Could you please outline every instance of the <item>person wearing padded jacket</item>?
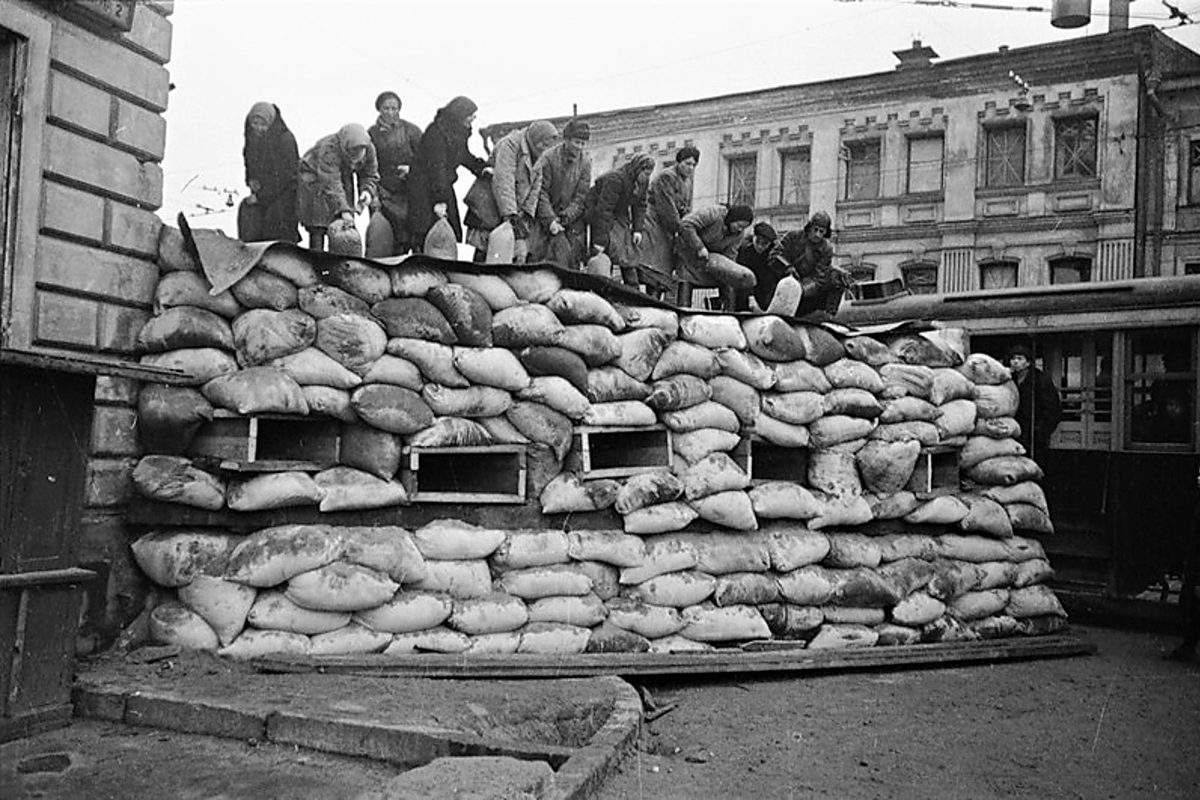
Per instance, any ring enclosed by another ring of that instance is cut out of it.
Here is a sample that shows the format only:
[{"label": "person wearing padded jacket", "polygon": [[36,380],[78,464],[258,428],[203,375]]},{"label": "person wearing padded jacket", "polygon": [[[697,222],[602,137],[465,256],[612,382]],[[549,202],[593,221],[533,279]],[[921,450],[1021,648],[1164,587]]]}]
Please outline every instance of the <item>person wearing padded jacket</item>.
[{"label": "person wearing padded jacket", "polygon": [[353,227],[355,215],[369,206],[376,198],[379,176],[375,150],[365,128],[358,123],[349,123],[335,133],[321,138],[300,160],[297,202],[299,221],[309,233],[309,248],[316,250],[325,250],[326,235],[331,224],[338,220]]},{"label": "person wearing padded jacket", "polygon": [[252,106],[245,121],[243,157],[246,182],[251,193],[240,204],[237,223],[239,240],[246,242],[257,241],[280,241],[297,242],[300,238],[297,225],[297,188],[299,157],[296,139],[284,121],[278,107],[270,102],[258,102]]},{"label": "person wearing padded jacket", "polygon": [[588,222],[592,247],[602,248],[614,265],[621,268],[622,277],[629,285],[637,285],[636,264],[636,250],[642,240],[646,207],[646,193],[650,175],[654,168],[654,160],[647,154],[639,153],[616,169],[599,176],[587,195],[585,217]]},{"label": "person wearing padded jacket", "polygon": [[462,241],[463,232],[459,214],[458,201],[454,189],[458,168],[464,167],[477,177],[492,171],[485,160],[470,152],[468,143],[478,106],[466,96],[459,96],[437,111],[434,119],[421,137],[408,179],[409,201],[409,230],[411,243],[421,243],[436,220],[434,206],[445,203],[447,220],[455,233],[456,240]]}]

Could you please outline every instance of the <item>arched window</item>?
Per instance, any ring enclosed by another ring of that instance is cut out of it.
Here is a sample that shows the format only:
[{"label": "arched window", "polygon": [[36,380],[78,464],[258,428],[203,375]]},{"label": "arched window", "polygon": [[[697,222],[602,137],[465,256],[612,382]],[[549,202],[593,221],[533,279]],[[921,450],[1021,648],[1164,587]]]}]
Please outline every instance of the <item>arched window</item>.
[{"label": "arched window", "polygon": [[1018,261],[1014,259],[990,259],[980,263],[980,286],[981,290],[1012,288],[1018,286]]},{"label": "arched window", "polygon": [[1054,285],[1087,282],[1091,280],[1091,269],[1092,263],[1090,258],[1078,256],[1065,256],[1050,260],[1050,283]]},{"label": "arched window", "polygon": [[901,272],[907,289],[913,294],[936,294],[938,290],[937,280],[938,276],[938,266],[935,262],[921,261],[916,261],[901,265]]}]

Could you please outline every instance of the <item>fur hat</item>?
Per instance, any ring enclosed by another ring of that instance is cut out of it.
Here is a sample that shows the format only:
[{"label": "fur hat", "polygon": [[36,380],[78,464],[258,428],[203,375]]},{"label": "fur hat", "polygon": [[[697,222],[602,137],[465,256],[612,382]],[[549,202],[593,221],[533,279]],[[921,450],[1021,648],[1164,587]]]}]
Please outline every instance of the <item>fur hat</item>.
[{"label": "fur hat", "polygon": [[726,225],[741,221],[749,223],[753,221],[754,217],[754,211],[749,205],[733,205],[727,209],[724,219]]}]

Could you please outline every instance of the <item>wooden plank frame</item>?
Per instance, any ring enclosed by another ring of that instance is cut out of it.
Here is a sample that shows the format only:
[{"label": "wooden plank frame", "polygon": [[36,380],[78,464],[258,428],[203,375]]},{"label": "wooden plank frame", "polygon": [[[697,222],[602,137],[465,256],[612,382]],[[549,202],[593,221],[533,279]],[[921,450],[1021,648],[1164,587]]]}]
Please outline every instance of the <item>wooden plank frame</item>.
[{"label": "wooden plank frame", "polygon": [[929,447],[922,447],[916,466],[907,486],[908,490],[913,491],[919,499],[927,499],[936,496],[959,493],[961,480],[958,464],[959,447],[940,445]]},{"label": "wooden plank frame", "polygon": [[578,426],[574,428],[572,447],[563,469],[575,471],[584,479],[623,477],[670,468],[674,462],[671,431],[662,424],[648,426]]},{"label": "wooden plank frame", "polygon": [[329,417],[274,414],[243,416],[224,410],[216,410],[212,421],[201,425],[188,450],[188,455],[213,463],[222,469],[238,472],[299,471],[316,472],[339,464],[340,422]]},{"label": "wooden plank frame", "polygon": [[455,447],[418,447],[406,446],[402,452],[401,482],[413,503],[525,504],[527,477],[526,446],[518,444]]}]

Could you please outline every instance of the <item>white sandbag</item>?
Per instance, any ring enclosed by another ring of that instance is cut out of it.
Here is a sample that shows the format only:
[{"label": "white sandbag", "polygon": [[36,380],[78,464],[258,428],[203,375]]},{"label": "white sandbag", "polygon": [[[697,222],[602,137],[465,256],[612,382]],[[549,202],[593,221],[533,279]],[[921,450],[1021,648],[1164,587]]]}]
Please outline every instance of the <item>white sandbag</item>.
[{"label": "white sandbag", "polygon": [[947,495],[932,498],[902,519],[912,524],[928,524],[955,525],[967,516],[969,509],[959,498]]},{"label": "white sandbag", "polygon": [[131,544],[131,550],[135,560],[144,573],[157,585],[168,587],[178,587],[191,582],[197,574],[206,574],[220,576],[226,571],[230,555],[242,537],[227,534],[210,532],[203,530],[163,530],[144,534]]},{"label": "white sandbag", "polygon": [[532,380],[517,357],[511,351],[501,348],[472,348],[456,346],[454,350],[453,363],[456,369],[470,382],[514,392],[527,388]]},{"label": "white sandbag", "polygon": [[1049,514],[1048,504],[1043,490],[1040,485],[1032,481],[1025,481],[1010,485],[989,486],[983,491],[984,495],[1006,505],[1013,503],[1023,503],[1033,505],[1044,513]]},{"label": "white sandbag", "polygon": [[289,599],[281,590],[266,590],[258,593],[247,615],[247,622],[258,629],[280,630],[309,635],[324,633],[336,630],[350,623],[351,615],[347,612],[321,611],[308,609],[298,605]]},{"label": "white sandbag", "polygon": [[582,422],[586,425],[596,426],[635,427],[653,426],[657,424],[657,417],[654,410],[643,402],[636,400],[624,400],[622,401],[592,403],[583,415]]},{"label": "white sandbag", "polygon": [[192,377],[185,382],[190,386],[199,386],[219,376],[236,372],[239,366],[232,354],[215,348],[186,348],[162,353],[147,354],[140,356],[139,363],[147,366],[178,370]]},{"label": "white sandbag", "polygon": [[1017,438],[1021,436],[1021,427],[1013,417],[982,418],[977,416],[976,422],[972,434],[979,436],[987,436],[998,439]]},{"label": "white sandbag", "polygon": [[567,655],[581,653],[586,650],[591,631],[585,627],[549,622],[532,622],[521,629],[521,640],[517,652],[550,655]]},{"label": "white sandbag", "polygon": [[877,538],[877,543],[880,548],[882,562],[891,562],[908,558],[916,558],[928,560],[934,559],[938,554],[937,540],[931,536],[923,534],[886,534]]},{"label": "white sandbag", "polygon": [[426,576],[410,585],[420,591],[445,593],[457,599],[465,599],[484,596],[492,589],[491,575],[486,561],[478,559],[452,560],[444,559],[431,559],[426,561]]},{"label": "white sandbag", "polygon": [[567,533],[567,554],[570,559],[578,561],[599,561],[619,567],[633,567],[640,566],[646,558],[646,548],[643,538],[615,531],[599,531],[583,530]]},{"label": "white sandbag", "polygon": [[373,319],[356,313],[337,313],[318,321],[315,347],[348,368],[352,369],[372,363],[381,357],[386,351],[388,338],[380,324]]},{"label": "white sandbag", "polygon": [[980,536],[970,535],[942,534],[936,541],[938,555],[945,558],[976,563],[1007,560],[1010,552],[1005,542],[996,539]]},{"label": "white sandbag", "polygon": [[[588,367],[597,367],[614,362],[621,357],[622,349],[621,342],[611,330],[603,325],[591,324],[566,325],[557,346],[579,355]],[[625,372],[632,377],[632,373]]]},{"label": "white sandbag", "polygon": [[886,442],[874,440],[869,442],[855,454],[855,457],[863,488],[867,491],[880,495],[891,495],[902,490],[908,484],[920,455],[921,447],[917,441],[897,442]]},{"label": "white sandbag", "polygon": [[410,583],[420,580],[427,572],[424,558],[414,544],[411,533],[405,529],[397,526],[350,526],[334,529],[340,541],[338,559],[368,567],[384,573],[398,583]]},{"label": "white sandbag", "polygon": [[214,406],[230,410],[244,416],[268,413],[307,414],[309,409],[299,386],[292,378],[282,371],[271,367],[253,367],[213,378],[202,387],[203,394]]},{"label": "white sandbag", "polygon": [[706,653],[715,651],[715,647],[708,643],[696,641],[679,635],[671,635],[657,639],[651,640],[648,652],[652,654]]},{"label": "white sandbag", "polygon": [[975,493],[965,493],[959,496],[969,509],[968,514],[957,524],[963,531],[977,532],[1000,539],[1007,539],[1013,535],[1013,527],[1005,507],[990,498]]},{"label": "white sandbag", "polygon": [[948,368],[937,368],[932,371],[931,383],[928,398],[934,405],[941,406],[956,399],[973,399],[975,392],[975,387],[966,377],[956,370]]},{"label": "white sandbag", "polygon": [[298,574],[312,570],[331,563],[339,557],[343,547],[341,537],[325,525],[282,525],[259,530],[246,537],[230,554],[226,577],[230,580],[256,587],[269,587],[281,584]]},{"label": "white sandbag", "polygon": [[973,399],[977,408],[977,416],[982,419],[999,418],[1012,418],[1017,412],[1020,400],[1019,392],[1014,382],[1009,381],[996,386],[980,385],[975,386]]},{"label": "white sandbag", "polygon": [[313,344],[318,335],[319,323],[307,314],[297,309],[278,311],[263,309],[253,309],[238,316],[232,323],[233,348],[236,352],[239,363],[246,367],[263,364],[276,358],[299,352]]},{"label": "white sandbag", "polygon": [[754,485],[748,493],[754,513],[759,519],[810,519],[820,513],[822,504],[808,489],[795,482],[789,481],[767,481]]},{"label": "white sandbag", "polygon": [[1016,578],[1019,565],[1008,561],[988,561],[977,564],[984,574],[978,585],[979,590],[985,589],[1008,588],[1012,587]]},{"label": "white sandbag", "polygon": [[712,400],[731,409],[737,417],[743,427],[752,427],[761,413],[762,397],[758,390],[735,378],[725,375],[718,375],[709,381]]},{"label": "white sandbag", "polygon": [[688,500],[695,500],[724,491],[746,489],[750,484],[750,478],[725,452],[715,452],[692,464],[681,477],[684,494]]},{"label": "white sandbag", "polygon": [[849,358],[842,358],[824,367],[824,372],[833,389],[848,388],[856,388],[864,390],[872,394],[880,394],[884,388],[883,380],[879,373],[869,365],[857,360]]},{"label": "white sandbag", "polygon": [[631,598],[616,598],[606,602],[608,622],[620,628],[634,632],[649,639],[656,639],[677,633],[683,626],[682,618],[678,609],[671,606],[653,605]]},{"label": "white sandbag", "polygon": [[508,571],[499,576],[494,583],[496,589],[526,600],[533,600],[558,595],[585,595],[592,591],[592,581],[585,575],[566,565],[549,565]]},{"label": "white sandbag", "polygon": [[343,422],[354,423],[359,420],[353,409],[348,391],[327,386],[315,385],[305,385],[300,387],[310,415],[326,416]]},{"label": "white sandbag", "polygon": [[435,383],[427,383],[420,390],[421,396],[434,415],[445,417],[494,417],[504,414],[511,407],[513,400],[509,391],[491,386],[483,385],[476,385],[464,388],[455,388],[445,387]]},{"label": "white sandbag", "polygon": [[561,281],[553,271],[546,269],[537,270],[514,270],[504,272],[500,277],[512,290],[518,299],[526,302],[541,304],[546,302],[562,288]]},{"label": "white sandbag", "polygon": [[689,570],[668,573],[656,576],[638,584],[633,587],[633,597],[651,605],[683,608],[700,603],[711,596],[716,586],[716,581],[714,577],[705,573]]},{"label": "white sandbag", "polygon": [[414,448],[425,447],[463,447],[480,446],[493,444],[494,440],[487,429],[474,420],[458,417],[439,417],[434,419],[433,424],[408,438],[409,445]]},{"label": "white sandbag", "polygon": [[386,633],[404,633],[420,631],[437,627],[446,621],[453,611],[454,601],[447,595],[431,592],[406,590],[397,593],[393,598],[376,607],[356,612],[353,616],[354,620],[374,630]]},{"label": "white sandbag", "polygon": [[1006,589],[990,589],[968,592],[952,600],[947,606],[947,613],[962,621],[966,622],[980,619],[997,614],[1004,610],[1008,604],[1010,592]]},{"label": "white sandbag", "polygon": [[734,449],[741,441],[740,435],[736,432],[714,428],[698,428],[693,430],[673,432],[671,439],[673,451],[681,456],[689,462],[693,463],[714,452],[724,452]]},{"label": "white sandbag", "polygon": [[698,555],[693,544],[688,540],[672,537],[655,537],[647,541],[645,557],[640,565],[620,570],[619,583],[623,586],[636,585],[660,575],[694,568],[698,562]]},{"label": "white sandbag", "polygon": [[775,391],[782,393],[804,391],[824,393],[832,390],[832,386],[822,369],[805,360],[797,360],[783,363],[774,364],[772,368],[776,376],[774,387]]},{"label": "white sandbag", "polygon": [[215,296],[210,293],[211,286],[202,272],[178,271],[162,275],[155,286],[154,313],[158,314],[170,308],[185,306],[192,306],[214,312],[227,319],[235,318],[243,310],[228,290],[221,292]]},{"label": "white sandbag", "polygon": [[656,381],[678,374],[687,374],[706,379],[713,377],[722,371],[716,355],[712,350],[693,343],[677,339],[666,347],[654,368],[651,378]]},{"label": "white sandbag", "polygon": [[324,499],[324,490],[318,486],[311,475],[303,472],[292,472],[265,473],[241,480],[231,481],[226,492],[226,505],[233,511],[254,511],[313,505],[319,504]]},{"label": "white sandbag", "polygon": [[933,423],[914,420],[898,423],[881,424],[869,433],[869,437],[874,440],[887,441],[917,441],[923,446],[933,446],[939,443],[940,435],[938,429]]},{"label": "white sandbag", "polygon": [[835,445],[866,437],[874,430],[876,424],[874,420],[843,415],[824,416],[810,424],[808,428],[812,446],[816,448],[826,449]]},{"label": "white sandbag", "polygon": [[285,593],[288,599],[302,607],[320,611],[341,611],[350,612],[363,610],[378,606],[391,598],[400,586],[383,573],[365,566],[338,561],[316,569],[296,575],[289,579]]},{"label": "white sandbag", "polygon": [[190,459],[176,456],[148,455],[141,458],[131,474],[135,489],[143,496],[151,499],[211,510],[221,509],[225,503],[225,485],[219,477],[193,466]]},{"label": "white sandbag", "polygon": [[965,477],[977,483],[989,486],[998,485],[1012,485],[1028,481],[1040,481],[1045,476],[1039,465],[1033,460],[1023,456],[1001,456],[986,459],[975,465],[965,472]]},{"label": "white sandbag", "polygon": [[975,385],[999,385],[1011,380],[1011,373],[1009,369],[993,357],[984,353],[976,352],[966,356],[964,363],[956,369]]},{"label": "white sandbag", "polygon": [[471,639],[466,635],[445,626],[439,626],[425,630],[394,634],[391,643],[383,651],[384,656],[401,656],[427,652],[451,654],[464,652],[470,647]]},{"label": "white sandbag", "polygon": [[824,498],[820,514],[808,521],[809,529],[816,530],[837,526],[854,526],[864,524],[872,519],[871,506],[863,496],[857,494],[839,495],[830,495]]},{"label": "white sandbag", "polygon": [[243,632],[235,641],[219,650],[217,655],[238,660],[246,660],[267,655],[309,655],[311,645],[309,636],[286,631],[249,629]]},{"label": "white sandbag", "polygon": [[827,566],[842,569],[851,569],[857,567],[877,568],[882,561],[882,552],[872,538],[861,534],[842,532],[832,532],[827,535],[829,543],[829,550],[823,562]]},{"label": "white sandbag", "polygon": [[565,334],[565,327],[552,310],[541,304],[523,303],[498,311],[493,315],[492,334],[494,346],[514,349],[531,346],[554,346],[559,344]]},{"label": "white sandbag", "polygon": [[471,384],[455,367],[453,361],[454,350],[451,346],[423,340],[407,338],[392,338],[387,341],[386,347],[389,354],[406,359],[417,366],[420,372],[427,381],[447,387],[464,388]]},{"label": "white sandbag", "polygon": [[[790,362],[803,358],[806,354],[805,341],[791,326],[778,316],[770,315],[762,315],[743,319],[741,323],[742,331],[746,338],[748,349],[757,356],[769,362]],[[777,286],[776,299],[781,294],[780,290]]]},{"label": "white sandbag", "polygon": [[619,571],[616,566],[596,560],[574,562],[570,565],[571,569],[589,578],[592,582],[592,592],[604,602],[617,596],[620,590],[619,577]]},{"label": "white sandbag", "polygon": [[976,564],[946,559],[938,559],[933,562],[935,574],[928,583],[926,590],[931,596],[947,602],[967,592],[978,588],[984,576],[984,572]]},{"label": "white sandbag", "polygon": [[822,625],[817,634],[808,644],[808,649],[812,650],[831,649],[844,649],[875,646],[879,635],[871,628],[863,625],[845,624],[831,624],[827,623]]},{"label": "white sandbag", "polygon": [[206,650],[215,650],[219,645],[217,634],[201,615],[181,603],[168,601],[155,607],[151,612],[149,619],[149,635],[151,641],[168,645],[177,645],[183,649]]},{"label": "white sandbag", "polygon": [[708,428],[713,428],[737,434],[740,430],[742,425],[732,410],[714,401],[710,400],[682,410],[667,412],[662,415],[662,422],[674,432],[688,432]]},{"label": "white sandbag", "polygon": [[682,615],[684,626],[679,635],[693,640],[708,642],[743,641],[755,639],[771,639],[771,632],[762,616],[754,607],[747,605],[736,605],[720,607],[705,603],[694,605],[683,610]]},{"label": "white sandbag", "polygon": [[455,519],[438,519],[428,523],[412,533],[413,542],[424,558],[438,560],[457,560],[484,559],[491,555],[502,543],[506,535],[506,531],[481,527]]},{"label": "white sandbag", "polygon": [[430,289],[445,284],[449,280],[445,272],[439,269],[422,265],[402,263],[388,268],[391,290],[391,294],[397,297],[424,297]]},{"label": "white sandbag", "polygon": [[553,450],[558,460],[563,460],[570,448],[574,431],[571,420],[564,415],[547,406],[537,403],[521,400],[515,402],[505,414],[505,418],[522,434],[532,441],[548,446]]},{"label": "white sandbag", "polygon": [[670,340],[677,339],[679,332],[679,316],[674,310],[647,306],[630,306],[614,303],[614,308],[622,317],[625,321],[627,330],[633,330],[649,328],[656,328],[666,333]]},{"label": "white sandbag", "polygon": [[662,353],[671,340],[667,334],[656,328],[644,328],[625,333],[618,337],[619,354],[613,364],[641,382],[648,381]]},{"label": "white sandbag", "polygon": [[781,595],[787,602],[803,606],[820,606],[826,604],[832,597],[837,585],[837,579],[832,571],[818,565],[808,565],[787,572],[777,577]]},{"label": "white sandbag", "polygon": [[420,391],[424,383],[419,367],[410,360],[385,353],[376,360],[367,364],[358,366],[354,369],[361,376],[361,382],[368,383],[384,383],[396,385],[415,391]]},{"label": "white sandbag", "polygon": [[756,530],[758,525],[749,496],[745,491],[736,490],[718,492],[690,502],[700,518],[717,525],[736,530],[747,531]]},{"label": "white sandbag", "polygon": [[521,635],[519,631],[505,631],[505,632],[482,634],[469,636],[469,644],[463,652],[469,655],[510,655],[517,652],[520,642]]},{"label": "white sandbag", "polygon": [[512,287],[502,276],[498,275],[479,273],[449,272],[447,276],[450,282],[461,285],[479,294],[486,302],[492,311],[499,311],[517,304],[521,300]]},{"label": "white sandbag", "polygon": [[1054,578],[1055,571],[1045,558],[1036,558],[1024,561],[1017,565],[1017,572],[1013,580],[1013,587],[1021,588],[1047,582]]},{"label": "white sandbag", "polygon": [[764,413],[776,419],[795,425],[806,425],[817,420],[826,414],[823,394],[810,391],[791,391],[783,393],[770,393],[763,396],[762,409]]},{"label": "white sandbag", "polygon": [[881,495],[870,493],[864,495],[868,502],[874,519],[883,520],[899,519],[912,512],[921,504],[913,491],[903,490],[887,495]]},{"label": "white sandbag", "polygon": [[719,366],[722,374],[736,379],[756,389],[765,391],[774,387],[776,375],[774,370],[754,354],[730,348],[723,348],[715,351]]},{"label": "white sandbag", "polygon": [[529,386],[517,392],[516,396],[520,399],[543,404],[574,420],[579,420],[584,418],[592,405],[586,396],[573,386],[571,382],[560,376],[538,376],[532,378]]},{"label": "white sandbag", "polygon": [[[288,280],[261,269],[254,268],[249,271],[239,280],[227,288],[240,305],[248,309],[264,308],[280,311],[296,307],[298,300],[298,288]],[[215,288],[222,288],[219,281]]]},{"label": "white sandbag", "polygon": [[808,485],[827,494],[842,496],[861,494],[863,489],[858,471],[855,454],[831,450],[812,450],[809,454],[807,469]]},{"label": "white sandbag", "polygon": [[348,655],[380,652],[392,642],[392,635],[376,631],[368,627],[355,623],[351,623],[336,630],[311,636],[309,655]]},{"label": "white sandbag", "polygon": [[894,621],[905,626],[919,627],[927,624],[941,617],[946,611],[946,607],[943,602],[922,591],[917,591],[906,597],[896,604],[891,611],[891,616]]},{"label": "white sandbag", "polygon": [[878,418],[880,424],[913,421],[921,421],[932,422],[938,418],[938,407],[923,399],[911,396],[902,396],[897,398],[887,400],[883,403],[882,412]]},{"label": "white sandbag", "polygon": [[811,442],[811,437],[807,426],[786,422],[767,414],[762,414],[754,421],[753,430],[756,437],[781,447],[802,448],[808,447]]},{"label": "white sandbag", "polygon": [[605,620],[607,613],[604,603],[593,593],[580,596],[562,596],[541,598],[531,603],[528,608],[528,619],[529,623],[540,622],[560,623],[588,628],[598,625]]},{"label": "white sandbag", "polygon": [[808,531],[803,526],[774,526],[766,532],[766,539],[771,568],[778,573],[786,573],[803,567],[821,562],[829,552],[830,544],[827,535],[813,531]]},{"label": "white sandbag", "polygon": [[616,333],[625,329],[625,322],[608,301],[593,292],[568,289],[561,289],[545,303],[547,307],[566,324],[596,324],[603,325]]},{"label": "white sandbag", "polygon": [[490,558],[493,568],[506,570],[565,563],[569,562],[567,533],[559,530],[547,530],[545,531],[511,531]]},{"label": "white sandbag", "polygon": [[493,417],[480,418],[475,421],[486,431],[494,443],[503,444],[530,444],[530,439],[522,433],[504,416]]},{"label": "white sandbag", "polygon": [[543,514],[570,513],[602,510],[613,505],[620,487],[618,481],[603,479],[584,481],[574,473],[564,471],[547,483],[540,496],[539,500]]},{"label": "white sandbag", "polygon": [[180,601],[201,616],[214,630],[221,644],[227,645],[234,641],[245,625],[248,613],[254,602],[257,593],[254,588],[222,578],[200,574],[189,583],[178,588],[178,594]]},{"label": "white sandbag", "polygon": [[317,473],[312,479],[322,494],[319,504],[319,510],[325,512],[379,508],[406,504],[408,500],[405,489],[398,481],[384,480],[372,474],[348,466],[336,466]]},{"label": "white sandbag", "polygon": [[684,502],[668,502],[635,510],[623,516],[623,526],[626,533],[635,534],[653,534],[681,530],[693,521],[699,516],[698,511]]},{"label": "white sandbag", "polygon": [[448,622],[449,626],[463,633],[474,635],[512,631],[521,627],[529,621],[529,614],[525,604],[521,599],[501,592],[493,592],[483,597],[457,600]]},{"label": "white sandbag", "polygon": [[672,549],[678,547],[685,551],[691,548],[696,554],[696,569],[711,575],[719,575],[737,572],[766,572],[770,567],[770,556],[766,537],[758,534],[737,534],[717,532],[700,533],[677,533],[654,537],[648,541],[649,552],[656,552],[660,548]]},{"label": "white sandbag", "polygon": [[641,508],[677,500],[684,493],[684,482],[670,471],[664,469],[636,474],[628,478],[617,491],[615,506],[617,512],[624,515]]},{"label": "white sandbag", "polygon": [[964,471],[989,458],[1001,456],[1014,456],[1025,455],[1025,449],[1016,439],[998,439],[986,436],[970,435],[958,453],[958,461],[959,469]]},{"label": "white sandbag", "polygon": [[714,350],[721,348],[733,348],[739,350],[746,350],[747,341],[738,319],[731,315],[690,314],[681,316],[679,322],[679,335],[681,339]]}]

